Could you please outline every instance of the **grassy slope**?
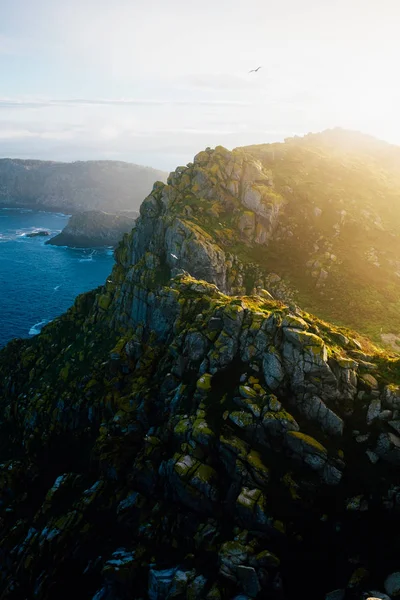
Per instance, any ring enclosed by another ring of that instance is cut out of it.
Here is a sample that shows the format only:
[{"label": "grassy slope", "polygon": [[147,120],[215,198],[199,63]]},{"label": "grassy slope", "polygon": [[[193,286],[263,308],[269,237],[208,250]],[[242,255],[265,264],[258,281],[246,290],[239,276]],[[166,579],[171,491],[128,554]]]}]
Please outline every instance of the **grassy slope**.
[{"label": "grassy slope", "polygon": [[[249,147],[242,150],[262,161],[264,166],[272,171],[276,189],[286,197],[288,202],[283,219],[284,225],[290,227],[294,236],[275,241],[266,248],[255,246],[249,250],[251,258],[266,268],[282,275],[298,290],[298,302],[306,309],[314,312],[323,318],[357,329],[377,339],[381,331],[400,333],[400,277],[394,273],[398,269],[390,261],[400,260],[400,149],[359,134],[332,131],[288,140],[284,143]],[[339,260],[329,268],[329,275],[322,289],[316,289],[316,283],[306,266],[308,260],[321,257],[325,250],[332,252]],[[379,267],[368,261],[366,255],[372,248],[377,251]],[[320,217],[314,214],[315,207],[322,210]],[[317,240],[319,247],[317,252],[313,246]],[[334,227],[340,224],[339,235]]]}]

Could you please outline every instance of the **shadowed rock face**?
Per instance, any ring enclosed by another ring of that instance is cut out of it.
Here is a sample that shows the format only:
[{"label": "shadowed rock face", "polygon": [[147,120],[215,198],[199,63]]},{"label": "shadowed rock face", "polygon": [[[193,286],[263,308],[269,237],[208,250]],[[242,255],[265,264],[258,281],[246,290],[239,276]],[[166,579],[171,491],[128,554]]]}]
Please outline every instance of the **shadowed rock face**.
[{"label": "shadowed rock face", "polygon": [[103,246],[117,246],[124,233],[129,233],[134,226],[138,213],[132,212],[125,214],[112,214],[101,211],[88,211],[72,215],[67,225],[60,234],[55,236],[45,243],[60,246],[80,247],[81,248]]},{"label": "shadowed rock face", "polygon": [[46,237],[50,235],[48,231],[42,230],[38,231],[36,231],[25,235],[29,238],[38,237]]},{"label": "shadowed rock face", "polygon": [[142,200],[149,192],[155,180],[166,181],[167,173],[154,169],[117,161],[82,161],[71,163],[64,163],[32,160],[0,159],[0,206],[37,208],[48,210],[58,210],[67,213],[96,209],[109,211],[128,210],[137,210]]},{"label": "shadowed rock face", "polygon": [[[357,334],[326,323],[291,303],[271,296],[287,292],[242,254],[233,254],[213,235],[205,205],[214,213],[221,201],[228,212],[217,219],[232,219],[232,231],[240,239],[236,224],[252,202],[253,221],[270,244],[283,207],[256,208],[270,193],[269,177],[243,155],[219,149],[197,156],[193,165],[172,174],[169,185],[157,184],[143,204],[133,232],[126,234],[116,251],[116,265],[105,285],[78,298],[72,308],[30,340],[15,340],[0,352],[0,487],[2,506],[0,529],[0,587],[3,599],[69,597],[79,589],[80,597],[91,599],[159,598],[319,600],[335,589],[334,599],[363,600],[397,585],[400,522],[400,372],[398,355],[385,353]],[[225,197],[213,159],[239,184]],[[252,185],[262,188],[261,196],[247,194]],[[194,179],[201,190],[192,193]]]}]

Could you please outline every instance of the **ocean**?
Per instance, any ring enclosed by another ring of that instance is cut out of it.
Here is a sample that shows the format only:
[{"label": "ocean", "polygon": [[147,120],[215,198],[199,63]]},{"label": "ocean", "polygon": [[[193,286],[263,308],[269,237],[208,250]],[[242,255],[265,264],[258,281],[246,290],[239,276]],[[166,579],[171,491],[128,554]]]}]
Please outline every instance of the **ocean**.
[{"label": "ocean", "polygon": [[28,338],[39,333],[44,325],[67,310],[73,303],[77,295],[103,284],[110,273],[114,263],[113,249],[75,249],[45,245],[49,237],[40,237],[28,238],[25,234],[44,229],[54,235],[62,230],[69,220],[67,215],[22,209],[4,209],[0,210],[0,348],[14,337]]}]

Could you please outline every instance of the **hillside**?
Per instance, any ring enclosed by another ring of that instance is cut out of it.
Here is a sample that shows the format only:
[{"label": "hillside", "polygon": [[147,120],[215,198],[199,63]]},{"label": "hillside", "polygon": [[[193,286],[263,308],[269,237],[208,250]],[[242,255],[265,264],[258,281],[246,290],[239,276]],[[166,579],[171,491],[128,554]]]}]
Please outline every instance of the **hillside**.
[{"label": "hillside", "polygon": [[287,140],[285,144],[277,144],[249,147],[244,150],[261,162],[263,170],[270,173],[274,189],[283,199],[275,224],[276,228],[267,248],[253,247],[251,254],[264,269],[277,271],[291,287],[297,290],[296,297],[301,305],[330,320],[355,328],[379,339],[379,333],[400,333],[400,149],[365,135],[339,130],[332,131]]},{"label": "hillside", "polygon": [[[304,290],[295,292],[291,278],[314,250],[306,236],[304,253],[299,258],[289,250],[301,252],[300,233],[330,237],[339,265],[347,265],[339,252],[349,231],[359,231],[362,244],[375,229],[365,216],[356,219],[364,193],[354,190],[358,208],[348,208],[349,220],[339,226],[340,245],[326,221],[331,213],[336,224],[335,187],[316,204],[295,194],[288,175],[277,175],[277,147],[286,153],[313,155],[307,138],[274,147],[271,168],[267,168],[268,147],[200,152],[189,166],[176,169],[166,185],[158,182],[143,203],[133,231],[125,236],[116,251],[116,265],[104,286],[78,298],[69,312],[44,327],[40,335],[30,340],[15,340],[0,352],[0,599],[68,599],[74,594],[92,600],[158,599],[241,600],[268,598],[274,600],[363,600],[368,597],[395,598],[399,593],[400,403],[400,357],[375,346],[366,337],[310,314],[295,304],[308,285],[317,299],[315,308],[328,314],[334,301],[319,304],[337,270],[329,262],[327,278],[303,275]],[[394,230],[395,211],[388,201],[380,216],[385,233]],[[363,313],[363,287],[354,314],[347,307],[337,320],[349,322]],[[353,165],[354,155],[340,150],[342,163]],[[332,168],[318,158],[318,174]],[[387,161],[385,182],[396,173]],[[264,268],[275,251],[274,269]],[[316,207],[323,212],[306,222]],[[379,308],[372,315],[372,326],[380,315]],[[290,178],[303,166],[290,167]],[[362,265],[364,254],[352,252]],[[394,216],[392,226],[387,220],[386,211]]]},{"label": "hillside", "polygon": [[167,173],[148,167],[117,161],[83,161],[68,163],[28,160],[8,159],[0,159],[0,206],[11,207],[22,207],[34,209],[54,210],[69,213],[94,209],[107,211],[130,210],[138,210],[142,200],[150,191],[155,180],[166,181]]},{"label": "hillside", "polygon": [[77,213],[71,216],[69,221],[65,228],[58,234],[46,242],[46,244],[61,246],[67,246],[79,248],[91,248],[99,246],[117,246],[124,234],[130,232],[134,226],[138,213],[134,211],[123,213],[115,214],[102,211],[86,211]]}]

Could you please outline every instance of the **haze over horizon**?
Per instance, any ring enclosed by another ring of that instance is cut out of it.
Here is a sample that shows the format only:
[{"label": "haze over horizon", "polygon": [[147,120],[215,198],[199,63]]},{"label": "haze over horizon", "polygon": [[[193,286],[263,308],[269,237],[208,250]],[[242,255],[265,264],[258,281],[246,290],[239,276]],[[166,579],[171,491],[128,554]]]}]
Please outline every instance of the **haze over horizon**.
[{"label": "haze over horizon", "polygon": [[[390,142],[400,144],[400,122],[398,118],[400,87],[397,81],[397,62],[400,45],[397,30],[400,14],[400,7],[395,0],[372,0],[367,7],[359,0],[338,0],[334,5],[324,6],[315,0],[287,0],[279,4],[263,0],[249,0],[245,6],[238,0],[204,1],[195,5],[181,0],[151,0],[145,4],[123,0],[72,0],[64,5],[48,0],[3,0],[0,6],[0,156],[57,160],[111,159],[128,161],[168,170],[187,162],[202,148],[219,144],[229,147],[282,140],[286,137],[338,126],[363,131]],[[262,65],[257,74],[247,72]]]}]

